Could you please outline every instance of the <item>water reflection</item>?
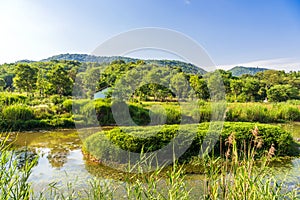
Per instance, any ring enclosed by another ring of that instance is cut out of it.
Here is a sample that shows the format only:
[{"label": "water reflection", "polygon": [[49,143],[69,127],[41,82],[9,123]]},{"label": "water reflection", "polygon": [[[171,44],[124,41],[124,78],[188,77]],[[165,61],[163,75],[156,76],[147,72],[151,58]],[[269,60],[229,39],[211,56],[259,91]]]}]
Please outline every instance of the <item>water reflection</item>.
[{"label": "water reflection", "polygon": [[68,157],[71,151],[76,150],[81,148],[82,143],[78,136],[77,132],[73,130],[63,130],[65,131],[45,132],[32,132],[12,133],[12,137],[14,141],[12,146],[18,149],[24,149],[24,147],[28,148],[28,152],[33,152],[37,153],[37,149],[40,156],[43,157],[46,155],[46,157],[53,168],[60,168],[64,166],[68,161]]},{"label": "water reflection", "polygon": [[[28,155],[32,158],[36,155],[39,155],[38,164],[33,168],[33,172],[30,178],[36,191],[39,191],[45,188],[52,182],[57,182],[59,186],[66,186],[67,182],[71,182],[77,186],[75,188],[81,189],[89,186],[88,181],[90,178],[97,177],[105,181],[113,180],[118,181],[124,181],[125,174],[105,166],[87,161],[82,154],[81,147],[82,143],[81,139],[76,130],[61,130],[63,131],[26,132],[17,134],[12,132],[12,138],[15,140],[13,146],[19,151],[16,151],[19,155],[21,161],[25,159],[24,149],[28,151]],[[284,179],[287,178],[289,183],[293,185],[300,183],[300,159],[295,158],[282,162],[274,163],[273,167],[277,174],[277,176]],[[188,174],[188,182],[192,185],[199,185],[202,176],[198,174]],[[300,129],[300,125],[299,123],[294,127],[286,125],[285,127],[295,131],[294,136]],[[187,172],[195,172],[195,169],[187,169]]]}]

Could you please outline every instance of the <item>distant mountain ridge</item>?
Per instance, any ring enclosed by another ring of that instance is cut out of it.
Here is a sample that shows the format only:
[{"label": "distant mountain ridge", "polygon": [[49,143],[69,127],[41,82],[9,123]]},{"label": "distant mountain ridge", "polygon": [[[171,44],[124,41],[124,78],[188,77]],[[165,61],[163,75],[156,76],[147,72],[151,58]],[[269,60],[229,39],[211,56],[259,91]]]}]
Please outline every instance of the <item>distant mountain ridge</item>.
[{"label": "distant mountain ridge", "polygon": [[255,75],[256,73],[268,70],[270,70],[270,69],[255,67],[249,67],[237,66],[233,68],[228,71],[232,72],[233,77],[234,76],[240,76],[244,74],[246,74]]},{"label": "distant mountain ridge", "polygon": [[[122,60],[126,62],[126,63],[131,62],[135,62],[139,60],[143,60],[143,59],[132,58],[128,57],[118,56],[99,56],[84,54],[60,54],[58,55],[52,56],[46,59],[41,60],[41,62],[45,62],[53,60],[67,60],[83,62],[95,62],[103,64],[106,63],[110,63],[117,60]],[[161,66],[180,67],[181,67],[183,72],[197,74],[203,74],[207,73],[205,70],[190,63],[174,60],[156,60],[150,59],[152,60],[144,60],[147,64],[152,64]]]},{"label": "distant mountain ridge", "polygon": [[[40,62],[45,62],[53,60],[63,60],[83,62],[94,62],[102,64],[108,63],[107,64],[117,60],[122,60],[126,62],[126,63],[131,62],[136,62],[139,60],[143,60],[147,64],[152,64],[156,65],[161,66],[180,67],[181,68],[183,72],[187,73],[198,74],[203,74],[207,73],[207,71],[190,63],[188,63],[176,60],[157,60],[151,59],[147,60],[127,57],[119,56],[98,56],[86,54],[71,54],[67,53],[65,54],[61,54],[52,56],[48,58],[40,60]],[[255,75],[256,73],[268,70],[270,70],[266,68],[252,67],[236,66],[229,70],[226,70],[231,72],[233,76],[240,76],[244,74],[246,74]],[[17,63],[23,62],[24,63],[28,63],[35,62],[37,61],[25,60],[21,60],[16,62]]]}]

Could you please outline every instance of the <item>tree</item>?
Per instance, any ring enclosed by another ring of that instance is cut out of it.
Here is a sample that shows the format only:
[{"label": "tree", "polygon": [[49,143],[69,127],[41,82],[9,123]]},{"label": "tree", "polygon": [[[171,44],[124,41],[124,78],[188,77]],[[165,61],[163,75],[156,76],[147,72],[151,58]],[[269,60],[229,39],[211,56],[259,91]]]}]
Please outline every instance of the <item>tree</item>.
[{"label": "tree", "polygon": [[2,78],[0,78],[0,91],[3,91],[6,85],[6,83],[4,79]]},{"label": "tree", "polygon": [[243,89],[243,94],[245,95],[246,99],[246,101],[255,101],[259,98],[258,95],[260,88],[259,81],[257,79],[253,78],[248,78],[244,80]]},{"label": "tree", "polygon": [[299,97],[299,93],[298,89],[290,85],[286,84],[287,85],[276,85],[271,87],[267,92],[267,96],[269,100],[269,101],[278,102],[285,101],[291,99],[296,99]]},{"label": "tree", "polygon": [[267,71],[257,73],[255,76],[256,77],[261,81],[266,83],[266,89],[268,89],[273,86],[276,85],[282,84],[284,83],[284,79],[285,75],[286,75],[284,71],[271,70],[267,70]]},{"label": "tree", "polygon": [[40,96],[43,97],[47,88],[48,84],[48,83],[45,78],[45,73],[43,69],[39,68],[39,70],[37,76],[36,87],[38,91]]},{"label": "tree", "polygon": [[37,78],[37,69],[30,66],[31,65],[25,64],[18,64],[16,67],[15,71],[16,75],[13,80],[14,84],[14,85],[19,91],[23,91],[27,93],[32,92],[34,88],[35,90]]},{"label": "tree", "polygon": [[207,100],[209,97],[209,93],[206,81],[202,78],[198,78],[200,77],[196,75],[191,75],[189,81],[191,86],[194,90],[198,98],[205,100]]},{"label": "tree", "polygon": [[234,96],[234,100],[237,101],[238,94],[239,96],[242,92],[243,85],[243,81],[239,79],[233,79],[230,81],[230,85],[231,91],[232,92]]},{"label": "tree", "polygon": [[207,84],[209,91],[210,95],[210,99],[213,101],[225,100],[225,91],[226,89],[224,85],[223,79],[219,72],[217,70],[216,72],[210,73],[208,75],[204,75],[207,77]]},{"label": "tree", "polygon": [[177,73],[172,77],[170,81],[170,85],[176,95],[177,95],[178,99],[186,98],[189,92],[189,86],[188,82],[183,73]]},{"label": "tree", "polygon": [[[91,98],[95,97],[94,96],[94,93],[97,91],[97,88],[99,84],[100,72],[100,68],[89,68],[84,75],[83,81],[84,85],[86,88],[86,95]],[[98,89],[102,89],[103,88],[98,88]]]},{"label": "tree", "polygon": [[49,93],[52,94],[59,94],[60,96],[65,95],[70,95],[72,92],[73,81],[72,80],[68,75],[68,72],[59,64],[52,68],[48,74],[48,80],[50,85],[49,90],[50,90]]}]

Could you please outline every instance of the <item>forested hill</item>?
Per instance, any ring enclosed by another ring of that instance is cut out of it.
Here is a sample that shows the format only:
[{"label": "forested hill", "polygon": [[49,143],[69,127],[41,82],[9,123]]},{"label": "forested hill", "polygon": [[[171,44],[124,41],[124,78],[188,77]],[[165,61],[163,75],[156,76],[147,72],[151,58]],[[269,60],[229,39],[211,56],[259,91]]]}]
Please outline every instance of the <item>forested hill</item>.
[{"label": "forested hill", "polygon": [[[66,60],[84,62],[93,62],[101,64],[107,63],[108,64],[114,61],[121,60],[125,61],[126,63],[133,62],[137,62],[139,59],[127,57],[117,56],[97,56],[85,54],[59,54],[61,55],[56,55],[40,61],[44,62],[54,60]],[[196,74],[205,74],[206,72],[205,70],[190,63],[186,63],[181,61],[171,60],[145,60],[143,61],[147,64],[152,64],[160,66],[179,67],[181,68],[183,72],[187,73]]]},{"label": "forested hill", "polygon": [[240,76],[244,74],[246,74],[255,75],[256,73],[268,70],[270,69],[263,68],[253,67],[249,67],[237,66],[229,70],[232,74],[234,76]]}]

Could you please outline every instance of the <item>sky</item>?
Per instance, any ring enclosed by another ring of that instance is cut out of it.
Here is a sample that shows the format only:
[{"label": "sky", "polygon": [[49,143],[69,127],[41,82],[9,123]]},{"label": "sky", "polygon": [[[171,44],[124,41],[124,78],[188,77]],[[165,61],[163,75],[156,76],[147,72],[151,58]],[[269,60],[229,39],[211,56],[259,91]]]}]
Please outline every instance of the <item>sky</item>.
[{"label": "sky", "polygon": [[[205,49],[215,64],[221,68],[228,69],[237,65],[242,65],[252,67],[263,67],[290,70],[300,70],[300,1],[295,0],[177,0],[65,0],[0,0],[0,63],[8,63],[23,59],[38,60],[62,53],[85,53],[89,54],[99,45],[114,36],[133,29],[148,27],[155,27],[171,29],[186,35],[194,40]],[[129,56],[148,58],[163,57],[173,59],[169,54],[148,53],[134,54]]]}]

